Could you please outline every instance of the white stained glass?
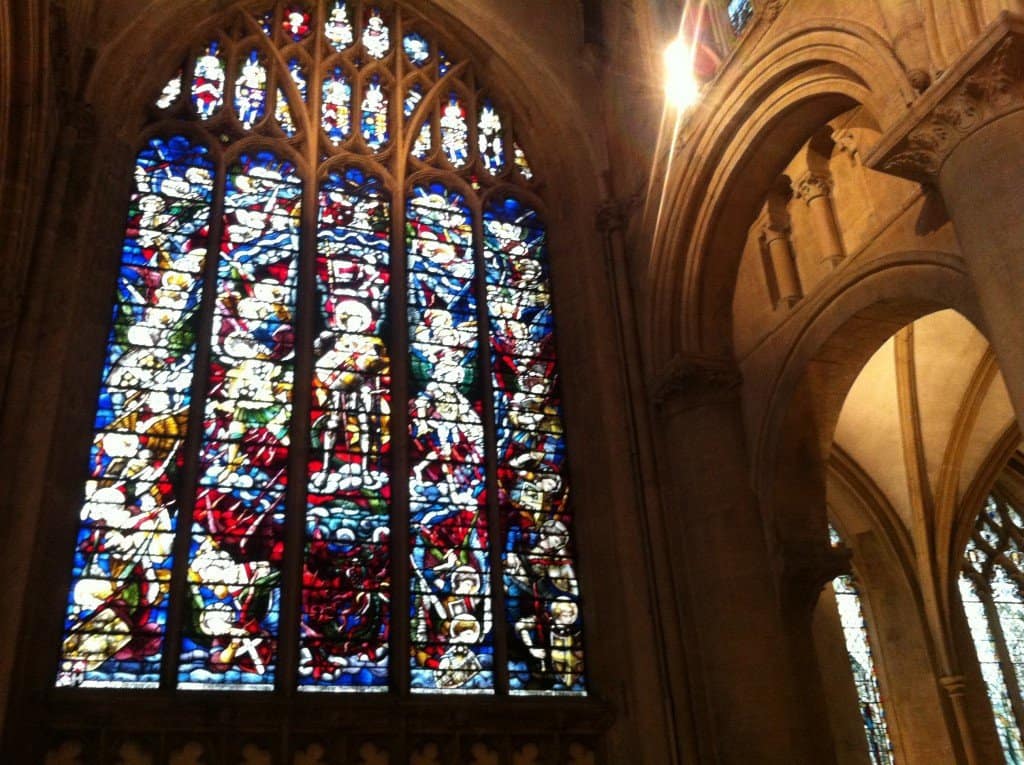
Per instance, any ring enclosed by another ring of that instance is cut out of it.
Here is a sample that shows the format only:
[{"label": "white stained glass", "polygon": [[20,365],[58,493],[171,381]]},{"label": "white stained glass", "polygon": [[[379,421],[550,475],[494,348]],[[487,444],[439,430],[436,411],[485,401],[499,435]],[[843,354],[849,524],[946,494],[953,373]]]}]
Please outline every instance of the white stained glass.
[{"label": "white stained glass", "polygon": [[889,736],[872,654],[868,639],[860,598],[851,576],[836,577],[833,583],[847,651],[857,690],[860,709],[872,765],[893,765],[892,745]]},{"label": "white stained glass", "polygon": [[346,4],[343,0],[338,0],[332,7],[325,26],[325,36],[336,51],[343,51],[354,42],[354,35],[352,25],[350,21]]},{"label": "white stained glass", "polygon": [[362,41],[367,53],[374,58],[381,59],[386,56],[390,48],[390,39],[389,30],[383,18],[379,9],[372,9],[363,32]]},{"label": "white stained glass", "polygon": [[182,72],[179,70],[177,74],[167,83],[163,89],[159,98],[156,102],[156,106],[160,109],[166,109],[176,102],[181,93],[182,87]]},{"label": "white stained glass", "polygon": [[514,156],[514,160],[521,176],[527,181],[532,180],[533,176],[532,170],[524,152],[517,142],[513,146]]},{"label": "white stained glass", "polygon": [[982,675],[986,685],[999,738],[1007,763],[1024,763],[1024,748],[1012,709],[1010,698],[999,662],[995,640],[981,599],[974,585],[966,575],[961,574],[959,581],[960,594],[977,655]]}]

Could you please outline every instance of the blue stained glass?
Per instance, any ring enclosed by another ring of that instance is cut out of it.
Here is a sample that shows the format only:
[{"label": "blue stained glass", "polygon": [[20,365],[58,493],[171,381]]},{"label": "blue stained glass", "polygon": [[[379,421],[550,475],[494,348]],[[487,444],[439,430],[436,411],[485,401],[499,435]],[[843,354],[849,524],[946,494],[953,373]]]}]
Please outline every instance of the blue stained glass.
[{"label": "blue stained glass", "polygon": [[321,187],[318,238],[317,275],[319,299],[319,332],[315,341],[311,423],[311,455],[302,602],[303,616],[300,637],[299,686],[307,690],[386,690],[388,682],[388,638],[390,627],[389,567],[390,453],[390,361],[385,341],[389,287],[389,207],[379,180],[354,169],[332,173]]},{"label": "blue stained glass", "polygon": [[389,141],[388,124],[388,99],[382,87],[381,79],[378,74],[374,74],[367,84],[361,107],[361,130],[363,138],[372,151],[378,151]]},{"label": "blue stained glass", "polygon": [[429,42],[419,34],[414,32],[410,32],[405,35],[403,39],[403,48],[409,60],[417,66],[421,66],[429,59],[430,51]]},{"label": "blue stained glass", "polygon": [[493,631],[488,577],[485,461],[477,367],[477,324],[470,216],[463,199],[439,184],[414,189],[407,213],[407,250],[410,291],[409,332],[413,390],[409,406],[411,531],[411,682],[413,692],[489,692],[493,687]]},{"label": "blue stained glass", "polygon": [[162,660],[177,505],[177,467],[186,433],[195,348],[194,321],[201,290],[214,169],[206,148],[180,136],[154,138],[138,155],[115,310],[101,385],[78,537],[57,685],[156,685]]},{"label": "blue stained glass", "polygon": [[572,552],[572,520],[569,512],[565,449],[557,384],[551,309],[547,296],[546,257],[543,229],[536,212],[510,197],[493,202],[484,212],[484,243],[497,435],[499,500],[504,524],[504,579],[510,639],[509,652],[510,687],[513,693],[585,693],[579,589]]},{"label": "blue stained glass", "polygon": [[727,9],[727,13],[733,30],[737,35],[741,33],[753,15],[754,8],[751,0],[730,0]]},{"label": "blue stained glass", "polygon": [[438,65],[440,75],[443,76],[452,68],[453,64],[449,57],[447,55],[444,50],[438,49],[439,62]]},{"label": "blue stained glass", "polygon": [[283,514],[286,489],[294,347],[291,317],[294,312],[301,186],[292,166],[267,151],[243,155],[230,171],[225,196],[225,227],[218,267],[217,295],[211,339],[209,394],[206,402],[204,432],[199,458],[200,477],[193,517],[193,542],[189,564],[189,597],[179,673],[179,687],[271,688],[274,684],[284,529]]},{"label": "blue stained glass", "polygon": [[330,140],[333,144],[338,145],[351,134],[351,105],[352,89],[341,67],[335,67],[324,80],[322,91],[323,100],[322,109],[322,125]]}]

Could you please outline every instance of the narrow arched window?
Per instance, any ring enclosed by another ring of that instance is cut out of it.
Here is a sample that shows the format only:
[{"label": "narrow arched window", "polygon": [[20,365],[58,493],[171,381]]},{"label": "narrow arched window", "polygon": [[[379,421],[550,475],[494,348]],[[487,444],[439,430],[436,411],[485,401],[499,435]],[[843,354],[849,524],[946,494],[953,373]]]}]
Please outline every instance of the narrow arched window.
[{"label": "narrow arched window", "polygon": [[[863,606],[855,577],[847,573],[832,580],[832,587],[834,592],[847,653],[857,693],[858,705],[866,739],[868,754],[872,765],[893,765],[895,759],[866,623]],[[842,541],[836,530],[830,525],[830,538],[833,545],[841,545]]]},{"label": "narrow arched window", "polygon": [[219,30],[202,38],[156,100],[135,161],[134,182],[80,517],[57,684],[96,687],[462,693],[585,693],[582,629],[543,214],[534,172],[518,139],[512,115],[477,79],[469,61],[418,12],[398,4],[331,0],[321,3],[282,2],[227,13]]},{"label": "narrow arched window", "polygon": [[1016,509],[1002,497],[991,494],[979,516],[965,552],[959,582],[960,595],[991,705],[998,735],[1007,762],[1024,762],[1024,745],[1021,740],[1020,725],[1024,718],[1024,705],[1021,694],[1021,681],[1024,676],[1024,597],[1021,589],[1024,584],[1024,556],[1024,522]]}]

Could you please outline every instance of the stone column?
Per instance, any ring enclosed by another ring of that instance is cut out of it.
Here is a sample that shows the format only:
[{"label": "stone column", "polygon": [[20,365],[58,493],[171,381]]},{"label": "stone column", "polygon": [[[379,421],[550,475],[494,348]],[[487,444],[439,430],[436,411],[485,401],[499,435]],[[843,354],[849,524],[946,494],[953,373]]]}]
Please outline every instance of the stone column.
[{"label": "stone column", "polygon": [[[953,223],[986,326],[982,327],[993,347],[1019,421],[1024,423],[1024,19],[1004,12],[880,140],[866,159],[866,166],[939,189]],[[969,725],[979,714],[970,708],[959,666],[950,666],[940,682],[948,694],[967,762],[980,763],[980,745]]]},{"label": "stone column", "polygon": [[831,198],[832,181],[830,176],[819,172],[809,171],[796,183],[795,194],[806,202],[809,208],[820,253],[819,260],[833,269],[844,259],[845,253]]},{"label": "stone column", "polygon": [[869,167],[938,187],[952,219],[986,324],[987,334],[995,352],[1020,423],[1024,421],[1024,20],[1005,13],[909,111],[880,141],[868,158]]},{"label": "stone column", "polygon": [[[970,730],[966,701],[966,686],[964,677],[960,675],[939,677],[940,684],[949,696],[958,727],[962,731]],[[972,736],[968,735],[962,738],[965,755],[968,765],[979,765],[980,761],[975,748]]]},{"label": "stone column", "polygon": [[789,229],[777,226],[768,225],[764,227],[762,235],[768,252],[778,291],[779,303],[791,308],[801,298],[801,293],[798,276],[789,239]]},{"label": "stone column", "polygon": [[[752,489],[738,392],[740,377],[730,361],[693,355],[676,357],[653,383],[662,498],[667,523],[665,544],[675,551],[673,576],[685,580],[690,616],[695,625],[694,670],[706,692],[700,701],[709,719],[711,743],[701,742],[705,759],[724,765],[814,763],[818,765],[835,765],[829,722],[824,705],[813,702],[794,663],[794,642],[782,617],[773,559],[769,552],[759,505]],[[815,661],[813,654],[800,657],[803,663]]]}]

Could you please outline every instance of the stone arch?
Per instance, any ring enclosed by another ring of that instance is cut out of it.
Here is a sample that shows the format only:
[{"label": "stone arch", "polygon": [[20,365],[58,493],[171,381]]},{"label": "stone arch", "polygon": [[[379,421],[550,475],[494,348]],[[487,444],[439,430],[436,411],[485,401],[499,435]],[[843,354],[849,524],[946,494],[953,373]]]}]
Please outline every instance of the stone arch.
[{"label": "stone arch", "polygon": [[[922,317],[946,309],[953,309],[986,336],[986,330],[962,261],[957,256],[934,252],[894,253],[849,275],[845,283],[810,306],[814,314],[788,339],[789,354],[761,392],[770,391],[770,403],[754,437],[753,475],[768,534],[781,554],[780,579],[782,604],[808,602],[804,595],[829,580],[840,566],[826,544],[826,504],[838,480],[850,494],[859,494],[862,506],[853,510],[857,518],[839,516],[840,526],[859,523],[866,534],[855,547],[868,588],[883,594],[889,626],[910,619],[905,628],[929,661],[917,661],[917,671],[928,671],[937,680],[962,689],[966,673],[968,714],[959,720],[956,702],[944,692],[932,700],[943,708],[953,749],[991,745],[979,733],[979,688],[970,666],[965,664],[962,636],[958,636],[955,550],[965,524],[972,524],[963,508],[988,486],[1020,440],[1015,425],[999,437],[963,501],[937,514],[930,522],[937,528],[925,539],[911,538],[875,486],[832,451],[836,427],[847,396],[864,365],[891,336]],[[906,729],[917,747],[929,744],[915,718]],[[967,437],[969,426],[953,434],[950,441]],[[930,685],[914,692],[931,694]],[[892,608],[891,599],[898,599],[900,608]]]},{"label": "stone arch", "polygon": [[[851,275],[845,285],[819,300],[812,317],[801,326],[777,375],[767,383],[772,392],[764,415],[753,431],[752,470],[756,492],[761,498],[768,516],[778,523],[783,521],[776,511],[784,502],[779,483],[780,476],[824,476],[825,460],[846,395],[866,361],[896,331],[916,319],[939,310],[952,307],[981,329],[983,325],[961,259],[942,253],[909,252],[890,256],[885,263],[870,265]],[[824,509],[823,483],[811,489],[815,508]],[[816,532],[824,534],[824,515]],[[820,371],[823,364],[829,365],[827,375]]]},{"label": "stone arch", "polygon": [[719,80],[707,91],[702,108],[715,112],[689,135],[684,127],[677,141],[686,145],[665,175],[661,202],[648,208],[649,222],[657,227],[648,275],[651,292],[647,335],[652,359],[669,359],[674,353],[687,352],[718,356],[729,355],[729,305],[746,227],[768,188],[800,146],[836,114],[861,104],[879,128],[895,122],[913,96],[913,89],[890,46],[871,29],[849,22],[827,29],[813,19],[787,32],[780,40],[732,78]]}]

